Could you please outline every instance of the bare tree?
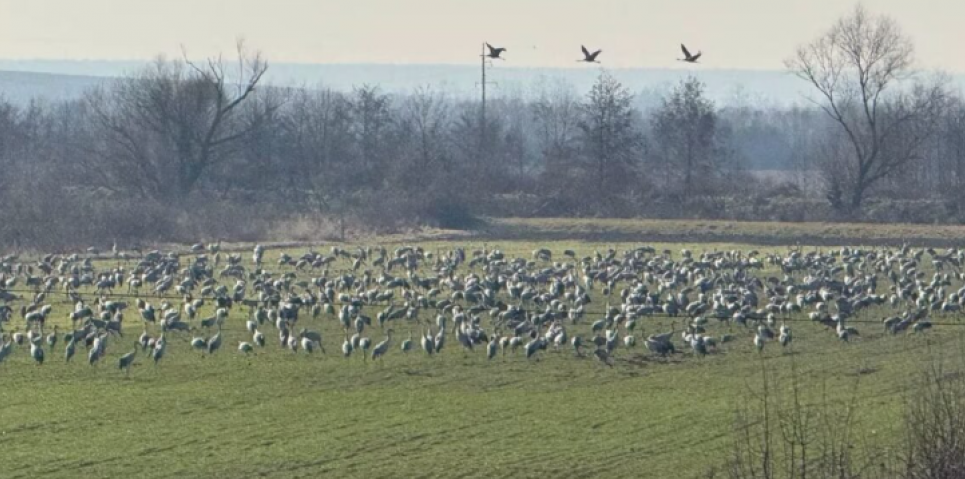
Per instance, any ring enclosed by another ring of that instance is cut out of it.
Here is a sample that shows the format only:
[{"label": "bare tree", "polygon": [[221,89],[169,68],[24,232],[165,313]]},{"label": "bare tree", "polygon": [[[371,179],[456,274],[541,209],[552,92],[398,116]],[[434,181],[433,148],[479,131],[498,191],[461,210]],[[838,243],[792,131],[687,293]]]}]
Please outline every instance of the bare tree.
[{"label": "bare tree", "polygon": [[596,195],[607,196],[612,193],[621,193],[634,183],[637,177],[643,138],[636,125],[635,112],[632,107],[633,95],[620,83],[608,73],[602,72],[581,106],[581,119],[578,124],[581,134],[581,143],[583,155],[586,161],[586,172],[592,182]]},{"label": "bare tree", "polygon": [[572,87],[561,80],[550,81],[541,79],[535,100],[528,106],[531,112],[536,146],[540,154],[540,172],[538,177],[537,190],[550,201],[545,201],[538,207],[538,211],[543,214],[557,215],[573,209],[555,200],[571,195],[575,190],[574,186],[578,159],[578,145],[577,140],[579,132],[580,109],[579,100]]},{"label": "bare tree", "polygon": [[827,32],[798,50],[785,64],[789,70],[812,85],[819,93],[815,103],[845,131],[853,152],[842,160],[837,177],[845,179],[847,183],[841,199],[829,194],[834,207],[859,209],[869,188],[905,164],[919,158],[920,147],[935,130],[927,126],[916,127],[918,123],[931,121],[931,113],[941,105],[945,93],[941,82],[928,86],[919,83],[910,93],[904,86],[915,77],[913,45],[894,20],[886,16],[871,15],[859,4],[851,14],[841,19]]},{"label": "bare tree", "polygon": [[87,97],[93,116],[103,133],[102,147],[104,156],[113,161],[101,169],[108,185],[138,184],[141,193],[165,200],[182,198],[193,192],[201,179],[213,166],[230,159],[241,139],[260,126],[278,105],[267,105],[257,114],[242,115],[243,107],[253,94],[268,68],[267,62],[256,52],[250,54],[239,41],[237,53],[237,70],[233,72],[229,63],[219,56],[197,64],[185,58],[180,61],[159,60],[136,76],[121,80],[110,90],[97,92]]},{"label": "bare tree", "polygon": [[963,198],[962,188],[965,184],[965,103],[961,98],[955,97],[949,103],[941,120],[934,155],[937,164],[932,168],[937,171],[936,190],[944,192],[947,197],[952,197],[959,201]]},{"label": "bare tree", "polygon": [[702,82],[691,76],[675,88],[651,117],[651,162],[663,181],[663,187],[669,191],[678,191],[686,198],[690,198],[711,184],[718,175],[727,155],[725,144],[716,109],[711,101],[704,96]]},{"label": "bare tree", "polygon": [[505,88],[501,97],[494,103],[493,113],[503,120],[504,130],[501,136],[494,139],[498,150],[492,153],[492,160],[502,171],[502,175],[507,179],[502,186],[505,191],[519,192],[529,190],[527,186],[533,164],[532,145],[535,143],[529,140],[533,135],[529,104],[523,92],[517,88]]},{"label": "bare tree", "polygon": [[281,116],[279,132],[282,163],[279,167],[285,177],[282,191],[297,194],[294,198],[285,198],[290,202],[304,201],[308,205],[311,212],[336,216],[344,237],[345,226],[350,194],[358,188],[354,172],[354,153],[355,137],[352,131],[352,107],[350,99],[344,94],[330,89],[299,89]]},{"label": "bare tree", "polygon": [[429,174],[435,168],[445,161],[445,133],[449,127],[449,105],[443,93],[433,91],[428,85],[414,90],[404,102],[402,115],[404,123],[411,131],[410,137],[413,141],[414,154],[412,156],[411,167],[417,175]]},{"label": "bare tree", "polygon": [[366,184],[380,179],[374,178],[385,159],[387,140],[392,121],[389,97],[380,91],[377,86],[363,85],[355,88],[351,96],[352,130],[354,136],[358,159],[358,173]]},{"label": "bare tree", "polygon": [[575,142],[578,131],[579,111],[579,103],[570,86],[558,80],[550,86],[543,85],[531,107],[538,145],[548,168],[562,167],[569,163],[575,149]]}]

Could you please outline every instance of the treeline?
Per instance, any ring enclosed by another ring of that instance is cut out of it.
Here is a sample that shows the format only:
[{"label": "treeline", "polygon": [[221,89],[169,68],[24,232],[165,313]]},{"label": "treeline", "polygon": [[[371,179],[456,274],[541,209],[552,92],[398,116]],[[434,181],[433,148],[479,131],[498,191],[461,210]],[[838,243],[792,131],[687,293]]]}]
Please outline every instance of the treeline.
[{"label": "treeline", "polygon": [[[403,95],[386,95],[376,86],[362,85],[349,92],[317,88],[277,88],[261,82],[268,63],[258,54],[239,48],[236,64],[216,58],[201,62],[160,59],[140,72],[87,93],[81,101],[34,102],[24,108],[0,101],[0,245],[51,247],[110,241],[191,241],[203,238],[250,239],[311,237],[320,221],[339,234],[347,228],[383,231],[421,225],[471,229],[482,216],[714,218],[793,221],[836,220],[955,222],[965,221],[965,101],[938,78],[918,78],[912,69],[909,51],[890,19],[870,16],[860,8],[787,62],[790,70],[815,86],[814,106],[783,108],[740,101],[722,108],[707,98],[699,78],[693,76],[666,92],[658,104],[642,109],[632,93],[604,71],[589,92],[576,92],[563,82],[541,82],[530,95],[502,95],[487,102],[456,100],[428,87]],[[851,27],[855,41],[890,45],[890,54],[868,59],[851,56],[841,33]]]}]

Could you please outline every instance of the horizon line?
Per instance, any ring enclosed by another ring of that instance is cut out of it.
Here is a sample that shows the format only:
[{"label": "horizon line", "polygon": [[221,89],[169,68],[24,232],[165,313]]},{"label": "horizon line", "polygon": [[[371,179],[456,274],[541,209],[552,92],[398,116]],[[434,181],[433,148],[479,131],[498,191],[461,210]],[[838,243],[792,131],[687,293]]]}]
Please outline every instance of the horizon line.
[{"label": "horizon line", "polygon": [[[695,69],[710,70],[740,71],[759,72],[783,72],[785,69],[769,68],[726,67],[703,64],[699,67],[668,66],[622,66],[608,67],[605,63],[598,67],[572,66],[565,65],[549,66],[522,66],[504,62],[499,64],[504,68],[523,69],[555,69],[579,71],[584,70],[626,70],[647,69],[677,71],[682,71]],[[400,63],[390,62],[314,62],[292,61],[273,61],[269,58],[267,63],[294,66],[359,66],[426,67],[478,67],[479,63],[453,63],[419,62]],[[47,62],[51,63],[62,62],[85,63],[151,63],[159,57],[175,59],[164,55],[160,55],[150,59],[140,59],[66,58],[6,58],[0,57],[0,62],[35,62],[40,63]]]},{"label": "horizon line", "polygon": [[[610,67],[603,64],[597,67],[558,65],[531,66],[519,65],[503,62],[498,69],[531,70],[596,71],[602,70],[615,71],[641,70],[682,71],[746,72],[755,73],[793,73],[783,68],[765,68],[731,67],[703,64],[698,67],[690,67],[673,65],[661,66],[644,65],[636,66],[616,66]],[[272,64],[278,65],[302,67],[434,67],[477,68],[479,63],[441,63],[429,62],[425,63],[415,62],[405,63],[383,62],[314,62],[292,61],[274,61],[268,59],[269,68]],[[162,57],[172,60],[176,58],[163,55],[148,59],[58,58],[0,58],[0,63],[75,63],[80,64],[113,63],[118,64],[129,63],[148,64]],[[956,76],[965,76],[965,71],[943,70],[921,68],[914,71],[929,73],[944,73]]]}]

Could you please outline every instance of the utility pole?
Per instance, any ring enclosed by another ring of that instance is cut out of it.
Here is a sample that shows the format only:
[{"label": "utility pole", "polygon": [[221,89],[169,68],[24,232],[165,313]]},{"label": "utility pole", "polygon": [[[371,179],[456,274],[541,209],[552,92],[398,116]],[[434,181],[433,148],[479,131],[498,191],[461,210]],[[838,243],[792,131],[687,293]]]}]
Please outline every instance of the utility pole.
[{"label": "utility pole", "polygon": [[[487,144],[486,137],[487,124],[486,117],[486,89],[487,85],[486,74],[487,64],[491,63],[487,59],[487,47],[486,42],[483,42],[481,54],[481,80],[480,84],[481,88],[481,99],[480,122],[480,151],[485,153]],[[495,85],[498,83],[491,83]]]},{"label": "utility pole", "polygon": [[480,122],[481,136],[481,146],[485,144],[486,114],[486,66],[487,62],[486,57],[486,45],[484,41],[482,46],[481,63],[481,118]]}]

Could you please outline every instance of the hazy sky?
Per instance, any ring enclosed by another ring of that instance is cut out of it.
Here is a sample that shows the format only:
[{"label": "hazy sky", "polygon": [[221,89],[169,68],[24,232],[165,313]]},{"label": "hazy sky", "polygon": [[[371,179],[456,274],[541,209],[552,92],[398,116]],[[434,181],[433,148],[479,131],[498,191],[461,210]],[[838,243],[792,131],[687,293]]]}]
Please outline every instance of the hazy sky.
[{"label": "hazy sky", "polygon": [[[723,68],[778,69],[796,45],[815,37],[855,4],[845,0],[489,0],[477,2],[455,0],[0,0],[0,59],[148,59],[161,52],[177,55],[182,43],[193,57],[231,50],[239,35],[277,62],[336,63],[476,63],[482,40],[509,48],[507,57],[513,66],[576,67],[580,44],[603,49],[601,60],[608,67],[678,67],[679,42],[704,52],[704,67]],[[965,0],[864,0],[864,5],[874,12],[893,15],[914,40],[921,66],[965,73],[965,56],[958,51],[965,42]]]}]

